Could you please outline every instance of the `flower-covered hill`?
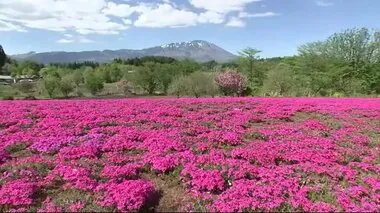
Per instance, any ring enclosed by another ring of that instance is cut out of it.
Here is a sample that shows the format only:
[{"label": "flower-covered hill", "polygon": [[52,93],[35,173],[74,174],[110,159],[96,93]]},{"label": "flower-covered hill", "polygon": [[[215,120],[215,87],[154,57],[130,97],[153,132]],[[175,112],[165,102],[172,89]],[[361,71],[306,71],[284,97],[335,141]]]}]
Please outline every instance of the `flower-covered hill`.
[{"label": "flower-covered hill", "polygon": [[380,211],[380,205],[380,99],[291,99],[232,98],[226,99],[101,100],[83,101],[0,101],[0,211],[149,211],[302,211]]}]

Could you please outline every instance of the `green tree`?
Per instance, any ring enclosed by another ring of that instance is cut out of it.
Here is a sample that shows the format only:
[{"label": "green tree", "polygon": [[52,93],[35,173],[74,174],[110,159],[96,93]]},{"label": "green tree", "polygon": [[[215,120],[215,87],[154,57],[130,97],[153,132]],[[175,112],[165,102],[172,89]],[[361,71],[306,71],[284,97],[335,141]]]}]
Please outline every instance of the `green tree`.
[{"label": "green tree", "polygon": [[157,64],[153,62],[147,62],[141,67],[139,67],[133,76],[133,81],[134,85],[140,86],[142,88],[151,95],[154,93],[158,85],[157,72]]},{"label": "green tree", "polygon": [[206,95],[214,96],[216,95],[218,88],[214,80],[215,76],[209,73],[199,72],[199,71],[193,73],[187,77],[186,85],[187,87],[186,92],[187,90],[188,94],[198,98],[202,96],[208,96]]},{"label": "green tree", "polygon": [[298,59],[296,68],[295,66],[296,74],[295,79],[299,80],[294,82],[298,85],[297,86],[298,90],[309,91],[309,95],[319,95],[326,96],[332,93],[332,90],[338,86],[334,84],[334,76],[339,77],[337,73],[339,66],[335,64],[332,59],[324,56],[318,55],[301,55]]},{"label": "green tree", "polygon": [[72,74],[68,75],[66,75],[62,77],[59,83],[59,88],[63,95],[67,98],[71,92],[73,92],[75,87],[74,84],[75,84],[74,79],[74,75]]},{"label": "green tree", "polygon": [[85,85],[88,90],[89,90],[92,95],[96,95],[99,92],[104,88],[104,82],[102,78],[98,73],[91,71],[89,72],[87,72],[85,76]]},{"label": "green tree", "polygon": [[56,68],[54,67],[44,67],[46,68],[42,68],[39,72],[39,77],[40,75],[43,79],[44,78],[49,75],[50,75],[54,76],[59,77],[59,73],[58,73]]},{"label": "green tree", "polygon": [[161,87],[165,95],[166,93],[167,95],[168,89],[173,80],[173,78],[177,73],[176,66],[175,66],[171,64],[158,64],[156,69],[158,69],[157,72],[156,77],[158,81],[158,83]]},{"label": "green tree", "polygon": [[267,78],[264,82],[263,87],[263,93],[267,95],[276,96],[290,96],[291,94],[292,87],[294,86],[294,73],[290,66],[290,65],[283,63],[279,63],[274,69],[269,71]]},{"label": "green tree", "polygon": [[7,63],[3,66],[2,70],[2,74],[5,75],[13,75],[11,74],[17,71],[15,71],[17,68],[18,67],[14,64]]},{"label": "green tree", "polygon": [[182,76],[177,76],[172,82],[170,85],[168,90],[169,94],[174,95],[175,95],[179,98],[180,97],[188,94],[188,90],[187,92],[188,86],[187,88],[188,80],[187,78],[188,77],[180,75]]},{"label": "green tree", "polygon": [[209,73],[197,71],[193,73],[188,76],[177,76],[171,84],[169,88],[169,93],[178,97],[185,96],[193,96],[197,98],[204,96],[210,96],[215,97],[219,92],[218,86],[215,81],[216,73]]},{"label": "green tree", "polygon": [[248,76],[251,81],[253,80],[255,76],[254,69],[254,65],[255,61],[259,59],[259,58],[258,54],[262,51],[249,47],[239,52],[240,59],[242,59],[242,61],[247,63],[248,65],[248,71],[249,75]]},{"label": "green tree", "polygon": [[43,81],[43,85],[45,89],[48,94],[49,97],[52,98],[55,92],[59,87],[60,79],[57,77],[53,75],[48,75],[44,77]]},{"label": "green tree", "polygon": [[239,70],[240,71],[244,73],[248,76],[248,84],[249,88],[254,92],[252,93],[257,93],[263,84],[264,78],[264,71],[259,65],[258,60],[259,62],[259,58],[258,54],[262,51],[252,48],[249,47],[239,52],[239,56],[236,62],[238,64]]},{"label": "green tree", "polygon": [[43,65],[38,63],[34,61],[28,60],[24,61],[19,65],[19,67],[22,72],[21,74],[23,75],[34,76],[32,75],[39,76],[40,71],[43,67]]},{"label": "green tree", "polygon": [[101,79],[102,77],[103,82],[106,83],[112,83],[110,72],[110,70],[108,66],[107,65],[103,65],[95,69],[96,75],[100,77]]},{"label": "green tree", "polygon": [[177,68],[176,69],[182,73],[184,75],[190,75],[192,73],[201,69],[201,65],[195,61],[190,59],[183,59],[185,60],[178,61],[176,64]]},{"label": "green tree", "polygon": [[74,71],[73,74],[72,79],[74,83],[78,88],[80,84],[85,82],[84,81],[83,71],[78,69]]},{"label": "green tree", "polygon": [[357,29],[355,28],[346,30],[340,33],[336,33],[331,36],[325,41],[309,43],[301,46],[299,52],[302,60],[309,60],[309,65],[311,61],[318,63],[320,63],[314,59],[320,58],[324,59],[325,65],[331,67],[328,71],[328,78],[333,80],[339,92],[349,93],[352,82],[360,82],[363,84],[361,87],[362,92],[369,93],[376,90],[376,82],[372,81],[376,78],[376,72],[373,71],[374,64],[379,63],[380,59],[379,55],[380,49],[380,32],[370,32],[367,28]]},{"label": "green tree", "polygon": [[117,82],[121,80],[123,76],[123,73],[119,65],[114,63],[109,67],[110,71],[110,74],[109,72],[110,78],[112,83]]}]

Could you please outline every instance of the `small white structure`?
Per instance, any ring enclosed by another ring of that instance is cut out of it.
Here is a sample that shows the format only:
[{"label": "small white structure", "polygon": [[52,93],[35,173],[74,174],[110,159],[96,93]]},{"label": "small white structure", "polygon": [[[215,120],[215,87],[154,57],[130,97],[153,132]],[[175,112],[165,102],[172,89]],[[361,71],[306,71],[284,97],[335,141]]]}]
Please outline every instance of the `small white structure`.
[{"label": "small white structure", "polygon": [[15,78],[16,82],[32,82],[36,81],[40,79],[40,77],[33,75],[32,76],[26,75],[20,75],[22,76],[18,76]]},{"label": "small white structure", "polygon": [[4,84],[7,85],[11,84],[15,84],[19,82],[33,82],[37,81],[42,78],[35,76],[29,76],[25,75],[13,77],[12,76],[8,76],[0,75],[0,84]]},{"label": "small white structure", "polygon": [[0,83],[7,84],[13,84],[17,82],[16,79],[11,76],[8,76],[0,75]]}]

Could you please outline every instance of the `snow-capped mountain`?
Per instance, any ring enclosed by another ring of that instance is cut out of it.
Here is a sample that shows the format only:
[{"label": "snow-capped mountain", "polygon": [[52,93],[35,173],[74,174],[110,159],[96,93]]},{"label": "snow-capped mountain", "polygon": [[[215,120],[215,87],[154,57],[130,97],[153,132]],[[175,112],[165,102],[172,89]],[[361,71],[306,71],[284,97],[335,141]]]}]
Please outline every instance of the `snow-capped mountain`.
[{"label": "snow-capped mountain", "polygon": [[186,58],[193,59],[199,62],[204,62],[214,60],[220,62],[225,62],[232,61],[236,56],[212,43],[200,40],[194,40],[196,41],[172,43],[150,48],[139,50],[130,50],[126,49],[118,50],[91,51],[75,52],[51,52],[39,53],[31,52],[26,54],[14,55],[10,57],[21,60],[34,60],[43,63],[61,63],[78,62],[89,61],[104,62],[111,61],[116,58],[131,58],[149,56],[161,56],[172,57],[178,59],[184,59]]}]

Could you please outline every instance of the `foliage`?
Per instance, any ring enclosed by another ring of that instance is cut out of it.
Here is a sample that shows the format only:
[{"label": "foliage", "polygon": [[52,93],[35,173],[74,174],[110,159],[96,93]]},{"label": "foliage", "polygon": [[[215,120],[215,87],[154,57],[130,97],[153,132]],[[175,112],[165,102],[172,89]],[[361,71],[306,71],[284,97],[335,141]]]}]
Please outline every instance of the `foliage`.
[{"label": "foliage", "polygon": [[262,51],[249,47],[239,52],[240,60],[242,63],[246,63],[248,64],[247,71],[250,82],[251,80],[252,82],[255,76],[254,69],[254,65],[255,61],[259,59],[259,56],[256,54],[258,54]]},{"label": "foliage", "polygon": [[200,70],[201,68],[200,64],[193,60],[189,59],[186,59],[179,61],[176,63],[177,69],[180,72],[184,75],[189,75],[194,72]]},{"label": "foliage", "polygon": [[104,81],[102,77],[99,73],[100,72],[90,71],[92,70],[85,72],[85,78],[84,76],[85,81],[85,85],[86,87],[92,95],[96,95],[99,92],[104,88]]},{"label": "foliage", "polygon": [[6,95],[8,96],[3,96],[2,95],[1,100],[14,100],[14,97],[10,95]]},{"label": "foliage", "polygon": [[60,83],[60,79],[54,75],[48,75],[44,77],[43,81],[43,85],[45,89],[48,94],[49,97],[52,98],[56,90],[59,89]]},{"label": "foliage", "polygon": [[248,84],[251,89],[254,90],[254,93],[258,93],[257,92],[262,86],[264,79],[264,70],[259,67],[258,64],[259,57],[258,54],[262,51],[249,47],[240,52],[239,51],[239,56],[237,60],[238,67],[241,72],[245,73],[248,78]]},{"label": "foliage", "polygon": [[43,65],[38,63],[34,61],[26,60],[19,64],[19,68],[18,66],[19,71],[18,75],[36,76],[40,76],[39,75],[40,70],[44,67]]},{"label": "foliage", "polygon": [[205,71],[210,70],[211,70],[215,68],[215,67],[219,65],[218,62],[214,61],[216,60],[210,60],[212,61],[205,62],[201,64],[202,68],[202,70],[207,70]]},{"label": "foliage", "polygon": [[84,83],[84,78],[83,71],[81,70],[75,70],[72,75],[72,79],[74,83],[77,87],[81,84]]},{"label": "foliage", "polygon": [[156,68],[157,66],[158,65],[153,62],[147,62],[143,64],[143,66],[138,68],[136,72],[135,72],[132,80],[133,80],[134,85],[139,86],[145,90],[148,94],[152,95],[155,91],[157,87],[158,83],[157,76],[157,72]]},{"label": "foliage", "polygon": [[295,77],[293,71],[289,65],[283,63],[279,63],[274,69],[270,70],[265,81],[264,80],[263,91],[264,95],[277,96],[291,96],[291,91],[294,84],[295,86],[294,77]]},{"label": "foliage", "polygon": [[169,94],[176,95],[178,98],[182,96],[187,95],[187,77],[180,75],[182,76],[177,76],[170,85],[169,88]]},{"label": "foliage", "polygon": [[167,94],[169,87],[172,82],[174,76],[177,75],[177,71],[176,66],[175,66],[168,64],[158,64],[156,69],[158,70],[157,73],[156,77],[159,85],[161,88],[164,94]]},{"label": "foliage", "polygon": [[176,78],[170,86],[169,93],[178,97],[183,96],[193,96],[197,98],[204,96],[210,96],[215,97],[218,93],[218,89],[214,79],[215,79],[215,75],[212,73],[206,73],[197,71],[199,72],[195,72],[188,76],[180,76]]},{"label": "foliage", "polygon": [[15,64],[5,63],[5,64],[2,68],[1,72],[0,73],[4,75],[12,75],[12,73],[16,73],[17,71],[16,72],[17,66]]},{"label": "foliage", "polygon": [[[331,89],[332,91],[341,92],[349,96],[352,92],[353,82],[360,82],[361,86],[355,86],[358,93],[367,93],[377,92],[378,75],[377,72],[379,69],[380,35],[379,31],[372,33],[366,28],[361,29],[351,29],[332,35],[325,41],[311,43],[304,45],[299,48],[301,65],[311,66],[314,70],[310,70],[307,74],[312,80],[313,87],[314,92],[319,92],[323,90]],[[327,80],[328,85],[324,85],[325,80]]]},{"label": "foliage", "polygon": [[34,92],[35,87],[36,89],[35,83],[30,82],[26,81],[22,82],[20,82],[15,85],[16,88],[21,92],[25,94],[29,95]]},{"label": "foliage", "polygon": [[85,61],[83,62],[65,63],[53,63],[49,64],[49,66],[54,67],[68,69],[76,70],[78,69],[82,69],[86,67],[90,67],[94,69],[100,66],[100,64],[96,62],[90,61]]},{"label": "foliage", "polygon": [[64,96],[64,97],[68,97],[70,93],[74,91],[74,86],[75,88],[74,81],[74,75],[73,74],[69,75],[63,76],[59,83],[59,88],[60,90]]},{"label": "foliage", "polygon": [[126,60],[119,58],[115,59],[114,62],[119,64],[128,65],[139,66],[143,66],[145,63],[150,62],[162,64],[172,64],[176,62],[177,60],[173,58],[160,56],[144,56],[146,57],[138,58],[126,59]]},{"label": "foliage", "polygon": [[39,77],[40,75],[43,79],[44,78],[48,76],[51,76],[60,77],[59,70],[53,67],[46,67],[42,68],[39,72]]}]

